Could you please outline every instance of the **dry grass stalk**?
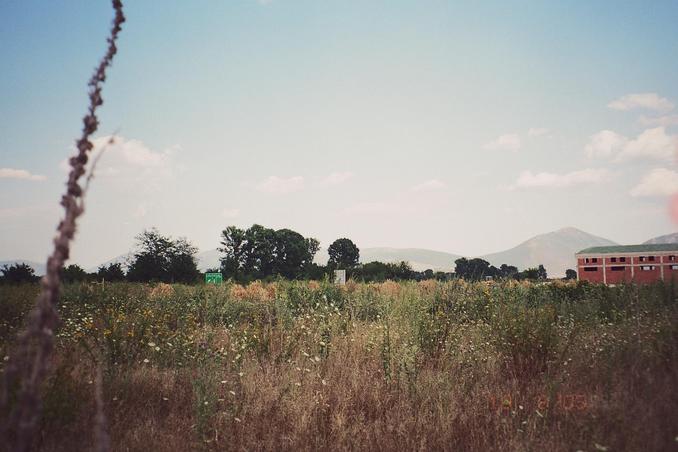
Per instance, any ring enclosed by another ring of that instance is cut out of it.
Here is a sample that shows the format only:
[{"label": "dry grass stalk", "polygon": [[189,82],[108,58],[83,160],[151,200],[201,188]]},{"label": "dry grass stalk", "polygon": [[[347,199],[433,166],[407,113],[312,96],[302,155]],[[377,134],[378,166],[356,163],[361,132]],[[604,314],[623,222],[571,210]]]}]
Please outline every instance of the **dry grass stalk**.
[{"label": "dry grass stalk", "polygon": [[[71,167],[67,184],[67,191],[60,202],[65,211],[65,216],[58,226],[53,251],[47,260],[46,273],[41,282],[41,291],[24,332],[20,336],[13,354],[6,369],[0,402],[3,414],[2,435],[4,444],[17,451],[24,451],[30,447],[39,420],[41,408],[39,390],[48,368],[54,345],[53,335],[59,320],[56,308],[60,291],[60,272],[69,256],[70,245],[75,233],[77,219],[83,212],[82,198],[85,192],[78,182],[85,173],[89,155],[93,147],[90,138],[97,130],[99,123],[96,113],[97,108],[103,104],[102,88],[106,78],[106,70],[110,66],[117,51],[116,43],[122,24],[125,20],[121,0],[112,0],[115,15],[112,25],[106,52],[88,83],[90,90],[88,111],[83,120],[82,134],[76,143],[77,154],[69,160]],[[14,389],[18,390],[15,401],[10,400]]]}]

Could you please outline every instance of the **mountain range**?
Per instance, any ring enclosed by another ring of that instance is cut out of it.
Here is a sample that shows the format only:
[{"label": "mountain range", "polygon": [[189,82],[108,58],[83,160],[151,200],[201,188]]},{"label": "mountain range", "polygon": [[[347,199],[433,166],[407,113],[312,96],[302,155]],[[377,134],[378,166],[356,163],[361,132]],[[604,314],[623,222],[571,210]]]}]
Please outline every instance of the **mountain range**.
[{"label": "mountain range", "polygon": [[[613,241],[593,235],[573,227],[567,227],[558,230],[535,236],[509,249],[494,253],[478,256],[496,266],[503,264],[514,265],[521,270],[543,264],[550,276],[563,277],[566,269],[575,267],[574,254],[582,249],[594,246],[618,245]],[[456,259],[462,257],[456,254],[434,250],[414,248],[396,248],[378,247],[360,249],[360,261],[364,263],[373,261],[392,262],[407,261],[417,271],[432,269],[438,271],[453,271]],[[220,255],[217,249],[203,251],[197,255],[199,269],[203,271],[209,268],[218,268]],[[678,232],[646,240],[645,244],[669,243],[678,243]],[[30,261],[19,259],[0,261],[0,267],[18,262],[24,262],[33,267],[39,275],[44,274],[45,265]],[[321,249],[314,258],[317,264],[326,264],[328,257],[326,249]],[[124,263],[129,260],[130,254],[124,254],[108,261],[104,265],[117,262]],[[94,272],[99,266],[87,269]]]}]

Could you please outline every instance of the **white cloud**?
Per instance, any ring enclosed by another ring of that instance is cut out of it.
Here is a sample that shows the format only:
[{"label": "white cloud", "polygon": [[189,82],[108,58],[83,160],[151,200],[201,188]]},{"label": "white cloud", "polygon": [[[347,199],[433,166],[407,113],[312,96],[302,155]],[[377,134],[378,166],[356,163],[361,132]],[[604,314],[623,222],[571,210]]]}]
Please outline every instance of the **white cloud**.
[{"label": "white cloud", "polygon": [[514,134],[505,134],[498,137],[494,140],[485,144],[484,148],[488,150],[507,150],[516,151],[522,147],[522,142],[518,134],[512,133]]},{"label": "white cloud", "polygon": [[353,172],[334,172],[324,178],[320,181],[320,186],[332,186],[339,185],[350,180],[353,176]]},{"label": "white cloud", "polygon": [[549,133],[549,129],[545,128],[530,128],[528,131],[528,136],[531,137],[537,137],[545,135]]},{"label": "white cloud", "polygon": [[435,179],[431,179],[423,182],[412,187],[411,190],[415,192],[421,192],[438,191],[446,189],[447,185],[443,182],[439,180]]},{"label": "white cloud", "polygon": [[672,170],[661,168],[655,168],[641,179],[640,183],[631,190],[630,194],[635,197],[664,196],[669,196],[678,193],[678,173]]},{"label": "white cloud", "polygon": [[[122,136],[103,136],[92,139],[93,149],[89,161],[90,166],[98,159],[94,175],[99,181],[94,182],[93,186],[98,187],[103,181],[125,191],[138,190],[140,186],[146,191],[159,191],[165,182],[173,177],[177,169],[172,157],[176,147],[156,152],[139,139],[128,139]],[[60,168],[65,172],[70,171],[69,159],[64,159],[60,164]]]},{"label": "white cloud", "polygon": [[534,174],[530,171],[526,171],[522,172],[516,182],[509,188],[561,188],[584,184],[592,184],[604,182],[610,178],[610,172],[606,169],[596,169],[589,168],[564,174],[544,172]]},{"label": "white cloud", "polygon": [[222,217],[228,219],[232,219],[237,218],[240,214],[240,210],[236,208],[224,208],[222,212]]},{"label": "white cloud", "polygon": [[288,178],[283,178],[276,176],[270,176],[259,184],[257,185],[257,189],[262,192],[277,195],[286,194],[298,191],[304,189],[304,178],[301,176],[296,176]]},{"label": "white cloud", "polygon": [[635,139],[628,142],[619,156],[620,160],[644,157],[663,160],[670,160],[674,157],[678,147],[678,138],[675,136],[667,135],[664,127],[657,127],[659,128],[649,129],[644,131]]},{"label": "white cloud", "polygon": [[21,169],[5,168],[0,168],[0,179],[4,178],[13,179],[27,180],[36,181],[42,181],[46,179],[46,177],[42,175],[35,175],[26,170]]},{"label": "white cloud", "polygon": [[646,126],[661,126],[666,127],[674,125],[678,125],[678,115],[669,115],[657,117],[652,117],[642,116],[639,120],[640,123]]},{"label": "white cloud", "polygon": [[664,127],[651,128],[644,131],[634,139],[630,139],[613,131],[604,130],[591,136],[589,143],[585,146],[585,150],[590,157],[612,157],[617,161],[622,161],[640,158],[645,158],[663,160],[671,160],[678,151],[678,137],[676,136],[667,134]]},{"label": "white cloud", "polygon": [[603,130],[591,136],[589,143],[584,147],[589,157],[609,157],[622,150],[628,141],[628,138],[609,130]]},{"label": "white cloud", "polygon": [[609,103],[608,107],[615,110],[626,111],[637,109],[646,109],[658,111],[668,111],[674,108],[674,104],[667,99],[661,97],[655,93],[639,93],[626,95]]}]

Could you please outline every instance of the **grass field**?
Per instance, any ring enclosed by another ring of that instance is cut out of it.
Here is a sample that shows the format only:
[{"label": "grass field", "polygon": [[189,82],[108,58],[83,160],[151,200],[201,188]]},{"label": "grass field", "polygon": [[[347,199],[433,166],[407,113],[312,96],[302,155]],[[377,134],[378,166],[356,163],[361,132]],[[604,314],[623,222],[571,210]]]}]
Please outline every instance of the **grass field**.
[{"label": "grass field", "polygon": [[[678,288],[670,285],[609,287],[557,282],[551,284],[436,282],[332,285],[328,283],[282,281],[268,284],[205,286],[121,284],[88,284],[65,286],[60,305],[62,321],[51,375],[44,388],[44,420],[35,449],[72,451],[91,448],[93,440],[95,362],[102,361],[107,422],[114,451],[307,449],[427,450],[675,450],[678,446]],[[37,286],[4,286],[0,288],[0,354],[4,357],[37,293]]]}]

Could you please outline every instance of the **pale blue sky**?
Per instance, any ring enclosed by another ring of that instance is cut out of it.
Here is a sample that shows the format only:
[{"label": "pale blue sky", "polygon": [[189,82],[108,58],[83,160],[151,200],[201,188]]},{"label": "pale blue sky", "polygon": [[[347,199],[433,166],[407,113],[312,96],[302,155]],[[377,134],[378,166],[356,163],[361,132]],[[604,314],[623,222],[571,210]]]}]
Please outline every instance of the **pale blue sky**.
[{"label": "pale blue sky", "polygon": [[[168,234],[186,236],[204,250],[217,247],[221,230],[229,224],[289,227],[327,244],[341,236],[352,238],[359,246],[423,247],[473,256],[510,247],[536,234],[571,225],[622,243],[633,243],[677,229],[666,214],[670,195],[678,191],[675,155],[678,130],[678,2],[515,2],[234,0],[222,2],[126,2],[126,21],[104,95],[99,137],[117,132],[121,144],[105,152],[88,198],[73,258],[88,267],[130,250],[135,234],[153,225]],[[56,207],[65,181],[62,165],[78,133],[86,102],[86,81],[103,51],[111,13],[108,1],[0,1],[0,258],[44,259],[61,211]]]}]

